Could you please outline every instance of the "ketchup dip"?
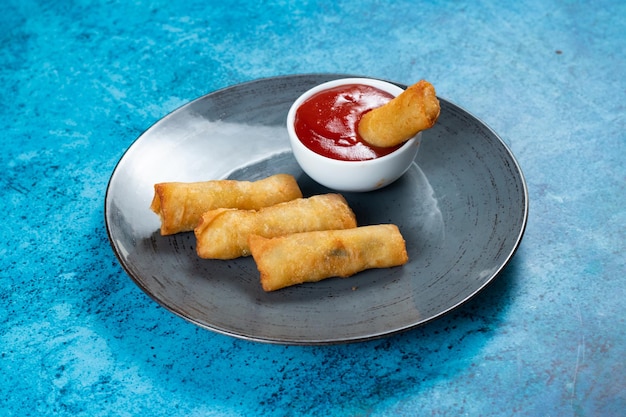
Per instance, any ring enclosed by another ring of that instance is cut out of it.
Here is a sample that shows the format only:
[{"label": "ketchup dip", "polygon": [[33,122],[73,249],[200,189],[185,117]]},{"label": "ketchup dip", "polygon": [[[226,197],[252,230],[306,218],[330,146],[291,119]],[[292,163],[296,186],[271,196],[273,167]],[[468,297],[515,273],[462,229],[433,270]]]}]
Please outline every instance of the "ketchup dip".
[{"label": "ketchup dip", "polygon": [[315,94],[303,102],[295,112],[294,129],[300,141],[308,148],[316,153],[329,158],[347,161],[362,161],[382,157],[397,150],[401,145],[395,147],[385,148],[376,147],[368,144],[358,134],[358,124],[364,114],[369,111],[385,104],[392,99],[393,95],[375,87],[361,84],[348,84],[321,91]]}]

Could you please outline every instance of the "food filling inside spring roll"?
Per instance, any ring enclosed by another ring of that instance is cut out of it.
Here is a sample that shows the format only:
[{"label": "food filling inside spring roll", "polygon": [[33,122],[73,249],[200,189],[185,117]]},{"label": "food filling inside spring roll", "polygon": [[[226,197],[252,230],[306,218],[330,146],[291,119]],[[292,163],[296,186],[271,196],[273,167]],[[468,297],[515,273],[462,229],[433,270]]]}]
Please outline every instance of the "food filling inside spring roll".
[{"label": "food filling inside spring roll", "polygon": [[297,199],[256,210],[217,209],[209,211],[203,214],[199,223],[194,231],[197,243],[196,249],[198,254],[201,258],[214,259],[230,259],[250,255],[248,243],[248,237],[253,234],[267,237],[271,237],[300,232],[333,229],[343,229],[356,227],[356,220],[354,214],[343,197],[339,194],[326,194]]},{"label": "food filling inside spring roll", "polygon": [[220,208],[232,208],[250,210],[254,210],[302,197],[301,191],[294,177],[287,174],[278,174],[257,181],[215,180],[200,182],[170,182],[155,184],[154,189],[155,193],[150,207],[161,219],[161,234],[166,235],[193,230],[198,224],[200,217],[204,212]]},{"label": "food filling inside spring roll", "polygon": [[397,226],[389,224],[384,225],[364,226],[351,229],[307,232],[287,235],[270,239],[252,234],[249,239],[250,250],[260,273],[260,279],[263,289],[267,292],[306,282],[315,282],[332,277],[347,277],[367,269],[392,267],[405,264],[408,260],[405,242]]}]

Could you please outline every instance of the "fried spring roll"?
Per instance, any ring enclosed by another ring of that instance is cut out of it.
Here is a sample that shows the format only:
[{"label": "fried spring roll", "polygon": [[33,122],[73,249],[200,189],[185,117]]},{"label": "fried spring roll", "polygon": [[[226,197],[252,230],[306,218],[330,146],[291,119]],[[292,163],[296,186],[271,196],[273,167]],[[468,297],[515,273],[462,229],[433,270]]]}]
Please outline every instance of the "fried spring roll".
[{"label": "fried spring roll", "polygon": [[251,252],[260,273],[261,286],[267,292],[306,282],[315,282],[332,277],[347,277],[367,269],[392,267],[405,264],[408,260],[405,242],[397,226],[389,224],[384,225],[364,226],[352,229],[309,232],[287,235],[270,239],[255,235],[250,236],[249,241]]},{"label": "fried spring roll", "polygon": [[370,111],[364,115],[358,125],[358,132],[365,141],[372,145],[382,147],[390,147],[398,145],[408,140],[421,131],[431,128],[439,118],[440,106],[434,87],[427,81],[421,80],[384,105]]},{"label": "fried spring roll", "polygon": [[196,249],[199,257],[207,259],[232,259],[243,256],[250,256],[248,237],[253,234],[268,237],[274,237],[292,233],[320,230],[356,228],[356,217],[341,194],[327,194],[298,199],[264,208],[257,211],[251,210],[221,209],[212,210],[203,214],[199,223],[194,231],[197,242]]},{"label": "fried spring roll", "polygon": [[214,180],[210,181],[185,183],[181,182],[167,182],[154,185],[155,194],[150,207],[161,219],[161,226],[160,231],[163,236],[193,230],[197,225],[201,215],[207,211],[219,208],[232,208],[254,210],[302,197],[301,191],[294,177],[287,174],[277,174],[258,181]]}]

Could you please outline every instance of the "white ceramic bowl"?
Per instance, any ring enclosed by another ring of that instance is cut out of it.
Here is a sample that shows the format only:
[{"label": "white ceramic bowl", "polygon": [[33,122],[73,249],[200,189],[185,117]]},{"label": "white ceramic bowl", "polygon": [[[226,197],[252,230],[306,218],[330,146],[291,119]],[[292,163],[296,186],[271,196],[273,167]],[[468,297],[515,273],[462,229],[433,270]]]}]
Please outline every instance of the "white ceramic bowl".
[{"label": "white ceramic bowl", "polygon": [[421,132],[409,140],[397,150],[387,155],[374,159],[362,161],[347,161],[334,159],[318,154],[304,145],[296,134],[294,126],[295,113],[299,106],[311,96],[321,91],[338,86],[350,84],[360,84],[372,86],[397,96],[404,90],[399,87],[386,81],[364,78],[344,78],[323,83],[305,92],[291,105],[287,118],[287,128],[291,146],[294,156],[304,172],[317,182],[327,187],[338,191],[359,192],[371,191],[387,186],[402,176],[412,164],[417,154],[421,138]]}]

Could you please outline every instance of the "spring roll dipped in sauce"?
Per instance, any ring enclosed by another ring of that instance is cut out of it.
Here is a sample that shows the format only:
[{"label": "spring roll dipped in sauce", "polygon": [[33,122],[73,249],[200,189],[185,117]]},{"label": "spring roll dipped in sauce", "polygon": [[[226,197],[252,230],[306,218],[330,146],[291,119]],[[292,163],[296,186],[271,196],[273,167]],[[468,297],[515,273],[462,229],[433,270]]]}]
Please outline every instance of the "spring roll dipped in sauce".
[{"label": "spring roll dipped in sauce", "polygon": [[273,237],[294,233],[319,230],[356,228],[356,220],[354,214],[341,194],[324,194],[310,197],[297,199],[256,210],[219,209],[208,211],[202,215],[198,225],[194,231],[196,238],[196,250],[199,257],[207,259],[231,259],[250,255],[250,250],[248,244],[248,237],[253,234],[268,237]]},{"label": "spring roll dipped in sauce", "polygon": [[250,250],[260,273],[260,280],[264,291],[268,292],[307,282],[316,282],[332,277],[348,277],[366,269],[394,267],[405,264],[408,260],[405,242],[397,226],[390,224],[384,224],[341,230],[318,231],[292,234],[269,239],[258,235],[251,235],[249,239]]},{"label": "spring roll dipped in sauce", "polygon": [[150,208],[160,217],[161,223],[160,231],[162,235],[169,235],[181,232],[192,231],[197,225],[202,214],[207,211],[219,208],[232,208],[248,210],[254,210],[302,197],[302,193],[294,177],[287,174],[278,174],[256,181],[216,180],[200,182],[167,182],[154,185],[154,196]]},{"label": "spring roll dipped in sauce", "polygon": [[358,125],[358,131],[364,141],[372,145],[384,148],[396,146],[415,136],[419,132],[431,128],[436,122],[440,113],[440,105],[434,87],[428,81],[422,80],[410,86],[402,93],[387,103],[364,114]]}]

